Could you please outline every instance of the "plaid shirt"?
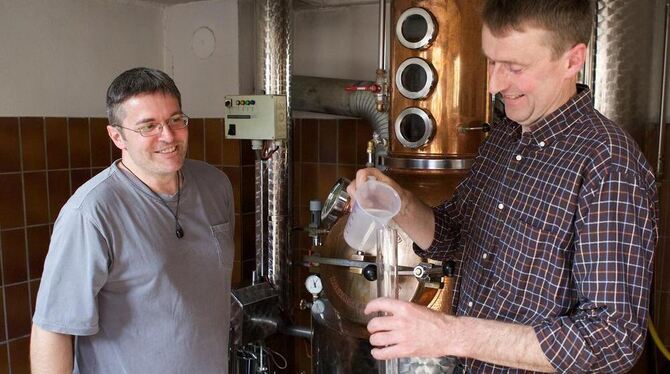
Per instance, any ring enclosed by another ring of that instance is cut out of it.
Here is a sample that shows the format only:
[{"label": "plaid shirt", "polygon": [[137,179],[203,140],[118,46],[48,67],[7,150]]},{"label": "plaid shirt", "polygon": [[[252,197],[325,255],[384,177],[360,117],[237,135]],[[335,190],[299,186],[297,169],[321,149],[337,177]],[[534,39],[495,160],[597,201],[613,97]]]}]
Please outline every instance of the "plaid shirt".
[{"label": "plaid shirt", "polygon": [[[559,109],[542,120],[533,131],[522,134],[520,125],[506,118],[496,125],[481,148],[470,176],[459,185],[452,199],[435,208],[435,237],[430,249],[417,252],[421,256],[440,260],[450,258],[459,259],[458,282],[454,304],[458,315],[503,321],[532,326],[547,358],[558,372],[619,372],[630,369],[642,351],[646,330],[645,324],[652,271],[653,250],[657,240],[657,198],[654,178],[650,167],[636,144],[625,132],[594,109],[590,92],[586,86],[578,86],[578,93]],[[494,373],[513,373],[522,371],[464,358],[467,371]]]}]

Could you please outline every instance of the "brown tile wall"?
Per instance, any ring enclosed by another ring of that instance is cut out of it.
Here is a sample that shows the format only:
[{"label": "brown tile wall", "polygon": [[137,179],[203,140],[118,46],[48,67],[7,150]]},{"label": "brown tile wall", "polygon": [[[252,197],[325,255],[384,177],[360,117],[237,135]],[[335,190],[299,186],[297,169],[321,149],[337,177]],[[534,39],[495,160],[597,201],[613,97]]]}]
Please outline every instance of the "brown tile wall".
[{"label": "brown tile wall", "polygon": [[[357,169],[363,167],[366,161],[366,146],[372,135],[372,127],[366,122],[355,119],[295,119],[293,133],[294,180],[293,193],[294,227],[306,227],[309,223],[309,203],[311,199],[325,200],[328,193],[338,178],[343,177],[353,180]],[[291,273],[293,288],[293,323],[303,326],[310,326],[310,316],[308,311],[301,311],[296,307],[301,299],[311,300],[311,296],[306,291],[303,283],[309,271],[302,264],[302,258],[310,247],[311,241],[304,231],[294,231],[293,264]],[[309,346],[304,339],[294,338],[289,346],[294,347],[292,367],[286,372],[298,373],[303,372],[310,373]]]},{"label": "brown tile wall", "polygon": [[[61,207],[78,187],[120,157],[120,153],[108,138],[105,118],[78,118],[0,117],[0,373],[20,374],[29,372],[29,336],[34,305],[53,224]],[[192,119],[189,132],[189,157],[206,161],[224,171],[229,177],[234,188],[236,226],[233,283],[238,284],[242,281],[244,264],[254,264],[253,154],[249,143],[223,139],[223,119]],[[243,182],[252,188],[240,188]],[[242,248],[251,248],[246,253]]]},{"label": "brown tile wall", "polygon": [[[76,188],[121,156],[107,137],[104,118],[80,118],[0,117],[0,373],[28,373],[28,349],[31,315],[53,224],[61,207]],[[364,165],[366,142],[371,136],[371,128],[366,122],[353,119],[295,119],[294,124],[294,227],[303,227],[309,223],[308,203],[310,199],[324,200],[333,183],[340,177],[353,178],[356,170]],[[209,162],[225,172],[233,184],[236,214],[234,286],[249,279],[255,264],[254,203],[254,156],[248,141],[227,140],[223,136],[223,121],[219,119],[192,119],[190,126],[189,157]],[[652,313],[661,337],[670,350],[670,208],[670,192],[667,183],[660,187],[661,213],[660,239],[655,261],[655,275]],[[301,261],[309,246],[309,238],[302,232],[296,230],[292,273],[295,306],[301,298],[309,298],[301,282],[308,274]],[[302,341],[294,341],[292,372],[309,371],[308,348]],[[647,362],[654,362],[662,370],[670,368],[650,345],[645,353]],[[309,325],[309,314],[295,309],[294,324]],[[670,162],[666,162],[666,175],[670,175]],[[670,156],[670,141],[665,152]]]}]

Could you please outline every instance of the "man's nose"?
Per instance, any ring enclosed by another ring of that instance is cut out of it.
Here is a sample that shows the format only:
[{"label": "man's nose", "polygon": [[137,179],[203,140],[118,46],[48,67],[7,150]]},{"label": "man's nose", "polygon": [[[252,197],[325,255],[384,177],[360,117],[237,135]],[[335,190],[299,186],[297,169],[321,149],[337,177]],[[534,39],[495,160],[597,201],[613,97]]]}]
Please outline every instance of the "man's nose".
[{"label": "man's nose", "polygon": [[507,72],[501,64],[495,64],[491,66],[490,65],[488,70],[489,76],[488,88],[490,93],[494,95],[502,91],[507,87],[508,83],[508,79]]},{"label": "man's nose", "polygon": [[164,124],[162,126],[162,130],[160,135],[160,139],[165,142],[168,143],[172,142],[174,138],[174,132],[175,130],[171,128],[171,127]]}]

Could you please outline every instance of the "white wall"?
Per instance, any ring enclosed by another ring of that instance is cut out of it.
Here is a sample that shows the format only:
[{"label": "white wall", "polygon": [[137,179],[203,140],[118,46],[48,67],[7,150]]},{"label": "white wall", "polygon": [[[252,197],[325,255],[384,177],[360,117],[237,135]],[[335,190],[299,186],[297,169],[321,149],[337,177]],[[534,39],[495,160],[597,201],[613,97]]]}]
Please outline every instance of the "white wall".
[{"label": "white wall", "polygon": [[[173,77],[182,94],[183,111],[192,116],[203,117],[224,117],[224,96],[230,94],[238,94],[240,85],[239,75],[238,26],[238,9],[236,0],[214,0],[189,3],[167,7],[165,11],[165,71]],[[194,37],[196,30],[202,27],[212,30],[214,37],[214,49],[211,55],[205,58],[199,57],[194,49],[202,40]]]},{"label": "white wall", "polygon": [[[342,7],[336,7],[296,11],[294,33],[295,48],[294,63],[294,74],[334,78],[366,80],[374,81],[378,55],[378,4],[373,4]],[[390,28],[387,22],[387,34]],[[387,18],[389,13],[387,9]]]},{"label": "white wall", "polygon": [[111,80],[123,70],[139,65],[162,68],[162,6],[139,2],[100,0],[0,0],[0,116],[105,116],[105,92]]},{"label": "white wall", "polygon": [[[173,76],[182,93],[184,109],[189,115],[200,117],[221,117],[223,96],[227,94],[250,93],[253,87],[254,53],[252,0],[216,0],[195,2],[167,7],[139,0],[0,0],[0,112],[0,116],[104,116],[105,91],[113,78],[126,69],[137,66],[161,68]],[[374,80],[377,63],[377,4],[370,4],[296,11],[294,22],[294,74],[366,80]],[[215,49],[211,56],[203,59],[193,54],[193,33],[201,26],[211,28],[215,37]]]}]

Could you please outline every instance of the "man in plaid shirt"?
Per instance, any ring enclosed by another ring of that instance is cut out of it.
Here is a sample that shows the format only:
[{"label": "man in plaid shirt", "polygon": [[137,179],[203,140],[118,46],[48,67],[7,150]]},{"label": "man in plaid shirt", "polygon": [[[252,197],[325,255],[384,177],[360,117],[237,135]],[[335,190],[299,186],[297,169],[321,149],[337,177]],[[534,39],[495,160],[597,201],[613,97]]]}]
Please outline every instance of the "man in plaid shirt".
[{"label": "man in plaid shirt", "polygon": [[367,304],[366,313],[385,312],[391,315],[372,319],[368,325],[374,358],[458,356],[467,371],[492,373],[537,372],[623,372],[631,368],[643,350],[654,247],[657,240],[657,194],[651,167],[628,134],[593,108],[591,94],[587,86],[576,85],[577,75],[584,63],[594,14],[589,0],[486,0],[483,11],[482,50],[488,60],[489,92],[502,95],[507,117],[495,125],[480,150],[469,176],[461,183],[450,200],[432,209],[375,169],[360,170],[349,188],[350,194],[371,174],[395,188],[402,197],[402,209],[394,220],[415,242],[419,256],[442,260],[450,258],[462,259],[454,304],[456,316],[445,315],[405,301],[377,299]]}]

